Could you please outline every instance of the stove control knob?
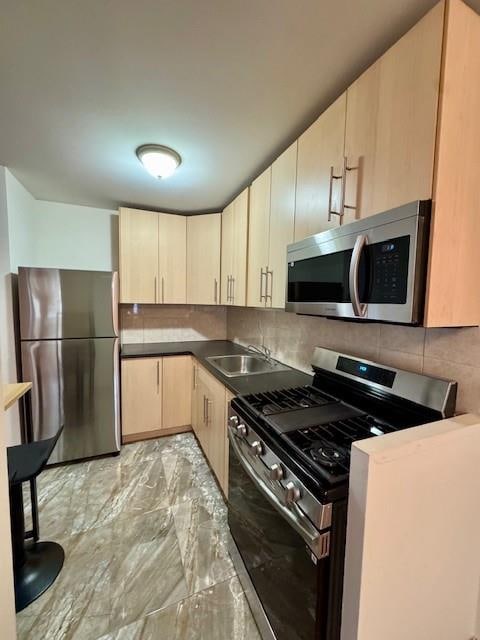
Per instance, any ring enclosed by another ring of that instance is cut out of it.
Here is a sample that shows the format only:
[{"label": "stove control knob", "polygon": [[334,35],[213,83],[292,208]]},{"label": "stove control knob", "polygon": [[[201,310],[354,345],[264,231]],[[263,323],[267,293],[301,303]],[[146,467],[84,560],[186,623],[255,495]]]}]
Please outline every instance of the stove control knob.
[{"label": "stove control knob", "polygon": [[275,463],[270,466],[269,476],[270,474],[270,479],[274,481],[278,481],[282,480],[284,476],[284,472],[283,469],[280,464],[276,463]]},{"label": "stove control knob", "polygon": [[236,415],[232,415],[229,419],[229,425],[232,427],[236,427],[239,423],[239,419]]},{"label": "stove control knob", "polygon": [[300,499],[301,495],[300,489],[292,482],[288,482],[285,486],[285,501],[287,505],[295,503]]},{"label": "stove control knob", "polygon": [[241,423],[237,425],[235,429],[237,435],[241,437],[246,437],[247,433],[247,428],[245,424]]},{"label": "stove control knob", "polygon": [[259,441],[253,441],[255,442],[251,443],[250,448],[252,455],[256,456],[260,456],[263,455],[263,447],[261,442]]}]

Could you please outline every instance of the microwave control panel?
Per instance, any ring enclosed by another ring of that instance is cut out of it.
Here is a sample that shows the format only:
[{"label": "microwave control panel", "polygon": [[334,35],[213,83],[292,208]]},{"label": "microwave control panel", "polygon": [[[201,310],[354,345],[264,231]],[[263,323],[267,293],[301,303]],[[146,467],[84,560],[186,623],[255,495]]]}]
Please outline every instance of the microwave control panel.
[{"label": "microwave control panel", "polygon": [[378,303],[405,304],[407,295],[409,251],[410,239],[409,235],[370,245],[369,252],[371,271],[371,292],[369,298],[369,302]]}]

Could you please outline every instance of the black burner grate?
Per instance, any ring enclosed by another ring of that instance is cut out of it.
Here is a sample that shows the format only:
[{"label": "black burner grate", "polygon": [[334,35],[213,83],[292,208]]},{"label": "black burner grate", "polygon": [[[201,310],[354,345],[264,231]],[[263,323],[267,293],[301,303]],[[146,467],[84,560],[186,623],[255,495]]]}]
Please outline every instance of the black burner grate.
[{"label": "black burner grate", "polygon": [[244,401],[250,405],[257,412],[264,415],[271,415],[286,412],[303,408],[318,407],[333,401],[334,399],[311,386],[304,386],[295,388],[285,389],[266,392],[244,396]]},{"label": "black burner grate", "polygon": [[[328,468],[329,473],[335,475],[348,473],[350,462],[350,450],[353,442],[395,431],[392,427],[382,423],[368,415],[363,415],[294,431],[287,433],[284,437],[291,441],[308,459],[321,469]],[[330,450],[336,450],[338,454],[334,465],[329,455],[328,463],[322,464],[322,456],[317,453],[323,448]]]}]

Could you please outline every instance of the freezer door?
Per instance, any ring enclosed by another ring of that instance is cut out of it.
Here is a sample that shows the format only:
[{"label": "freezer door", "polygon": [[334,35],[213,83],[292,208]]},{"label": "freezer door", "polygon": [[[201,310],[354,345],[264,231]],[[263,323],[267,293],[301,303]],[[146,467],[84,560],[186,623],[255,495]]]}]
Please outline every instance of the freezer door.
[{"label": "freezer door", "polygon": [[23,376],[24,380],[32,381],[32,406],[34,439],[39,440],[54,436],[60,425],[64,424],[64,430],[50,458],[50,463],[79,459],[120,451],[120,440],[118,370],[119,347],[117,338],[99,338],[35,341],[25,341],[21,342]]},{"label": "freezer door", "polygon": [[19,304],[20,310],[20,331],[22,340],[77,338],[110,337],[118,335],[117,319],[118,315],[118,273],[110,272],[67,270],[20,267],[18,277]]}]

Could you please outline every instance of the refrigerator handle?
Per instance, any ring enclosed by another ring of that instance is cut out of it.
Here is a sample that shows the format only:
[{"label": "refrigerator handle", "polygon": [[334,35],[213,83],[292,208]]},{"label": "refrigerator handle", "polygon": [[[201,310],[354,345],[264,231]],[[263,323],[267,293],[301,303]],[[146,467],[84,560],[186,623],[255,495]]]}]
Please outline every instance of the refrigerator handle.
[{"label": "refrigerator handle", "polygon": [[111,287],[112,291],[112,324],[114,336],[118,337],[119,334],[118,319],[119,289],[119,279],[118,272],[114,271],[112,274],[112,283]]},{"label": "refrigerator handle", "polygon": [[119,340],[117,337],[114,342],[113,351],[113,362],[114,384],[114,419],[115,439],[118,452],[121,450],[121,436],[120,405],[120,386],[119,345]]}]

